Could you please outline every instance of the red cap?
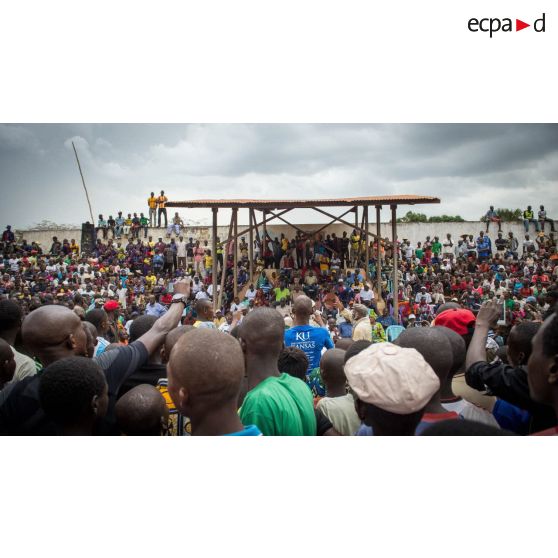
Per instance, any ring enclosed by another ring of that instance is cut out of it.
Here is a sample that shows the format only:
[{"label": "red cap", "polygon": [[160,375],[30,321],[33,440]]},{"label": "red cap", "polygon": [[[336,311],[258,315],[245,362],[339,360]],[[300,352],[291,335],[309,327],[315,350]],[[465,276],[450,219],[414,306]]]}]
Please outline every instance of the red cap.
[{"label": "red cap", "polygon": [[105,303],[103,307],[105,311],[109,312],[112,311],[119,309],[119,305],[118,301],[110,300]]},{"label": "red cap", "polygon": [[469,326],[474,325],[476,321],[476,317],[470,310],[464,309],[448,309],[437,316],[434,321],[434,325],[447,327],[460,335],[466,335],[469,331]]}]

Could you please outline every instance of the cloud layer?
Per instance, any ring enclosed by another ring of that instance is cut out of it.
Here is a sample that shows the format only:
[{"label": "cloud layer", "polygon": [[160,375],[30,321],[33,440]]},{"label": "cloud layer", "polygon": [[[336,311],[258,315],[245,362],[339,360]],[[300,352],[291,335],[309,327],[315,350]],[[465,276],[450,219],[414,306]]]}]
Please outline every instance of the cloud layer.
[{"label": "cloud layer", "polygon": [[[164,189],[170,199],[191,199],[215,197],[270,198],[327,197],[410,193],[439,196],[443,203],[439,206],[424,206],[421,211],[428,214],[458,214],[467,219],[477,219],[492,204],[498,207],[520,207],[544,203],[552,216],[558,217],[558,125],[261,125],[106,125],[84,124],[54,125],[0,125],[0,184],[5,194],[2,213],[3,222],[22,227],[45,219],[66,223],[79,223],[90,218],[71,144],[76,146],[95,213],[114,214],[118,211],[145,211],[148,192]],[[309,210],[299,210],[293,220],[300,222],[322,222],[322,218]],[[183,217],[208,222],[210,212],[201,210],[183,210]]]}]

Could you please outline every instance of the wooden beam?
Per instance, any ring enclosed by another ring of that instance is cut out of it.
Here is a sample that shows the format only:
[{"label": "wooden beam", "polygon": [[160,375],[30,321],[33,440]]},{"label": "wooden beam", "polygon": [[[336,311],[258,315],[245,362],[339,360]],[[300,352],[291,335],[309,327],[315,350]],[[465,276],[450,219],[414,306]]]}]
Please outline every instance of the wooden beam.
[{"label": "wooden beam", "polygon": [[323,230],[330,226],[344,216],[353,211],[353,208],[350,208],[350,209],[343,213],[341,216],[333,218],[329,223],[323,226],[319,229],[315,231],[313,231],[307,234],[315,235],[318,234]]},{"label": "wooden beam", "polygon": [[255,220],[255,216],[253,216],[253,209],[249,209],[249,223],[250,227],[249,234],[249,272],[250,282],[253,282],[254,262],[253,251],[254,237],[253,232],[254,230],[252,225]]},{"label": "wooden beam", "polygon": [[399,322],[398,305],[399,307],[398,298],[398,262],[397,239],[397,205],[391,205],[392,231],[392,244],[393,276],[392,280],[393,286],[392,285],[393,298],[394,318],[398,324]]},{"label": "wooden beam", "polygon": [[377,281],[378,301],[382,299],[382,283],[381,274],[382,270],[381,249],[381,224],[380,220],[381,206],[376,206],[376,232],[377,254],[376,269],[377,277]]},{"label": "wooden beam", "polygon": [[266,215],[266,210],[264,209],[262,210],[264,219],[263,218],[262,225],[262,240],[260,250],[261,248],[262,254],[262,258],[264,261],[264,268],[268,266],[265,265],[265,254],[267,250],[267,231],[266,222],[267,224]]},{"label": "wooden beam", "polygon": [[[221,308],[222,298],[224,291],[225,278],[226,274],[228,258],[229,254],[229,248],[230,242],[226,241],[224,245],[225,246],[224,255],[224,260],[220,283],[220,289],[218,297],[218,308]],[[231,220],[230,220],[228,237],[232,236],[233,224],[233,215],[231,212]]]},{"label": "wooden beam", "polygon": [[296,230],[302,233],[307,234],[304,230],[291,223],[277,214],[270,210],[267,211],[276,218],[282,221]]},{"label": "wooden beam", "polygon": [[365,226],[365,271],[366,275],[369,275],[369,262],[370,256],[368,236],[369,223],[368,218],[369,217],[368,206],[364,206]]},{"label": "wooden beam", "polygon": [[[262,212],[264,212],[264,219],[258,223],[254,225],[254,228],[258,228],[256,227],[263,225],[268,222],[273,220],[279,216],[287,213],[291,211],[292,209],[293,208],[289,208],[283,210],[275,216],[271,216],[270,218],[266,218],[265,216],[265,212],[269,212],[269,210],[263,210],[262,208]],[[243,230],[239,233],[235,237],[240,237],[247,233],[249,233],[250,229],[250,227],[248,228]],[[233,236],[226,240],[233,240],[234,238]],[[234,207],[233,210],[235,209]]]},{"label": "wooden beam", "polygon": [[[314,207],[310,209],[312,209],[329,217],[343,224],[344,224],[352,229],[355,228],[352,223],[349,222],[345,220],[340,217],[337,217],[317,207]],[[356,231],[360,230],[357,224]],[[371,236],[375,236],[372,232],[371,234],[370,232]]]},{"label": "wooden beam", "polygon": [[356,229],[361,231],[360,232],[359,238],[360,238],[357,251],[357,258],[355,263],[356,267],[360,268],[360,258],[362,251],[362,242],[363,238],[365,235],[365,213],[364,208],[363,206],[361,224],[360,229]]},{"label": "wooden beam", "polygon": [[218,208],[214,207],[212,210],[213,215],[212,238],[212,260],[213,264],[212,269],[212,281],[213,291],[212,295],[213,307],[213,311],[216,312],[217,308],[217,299],[218,295],[217,286],[217,267],[218,263],[217,258],[217,218]]},{"label": "wooden beam", "polygon": [[234,266],[233,271],[233,285],[234,297],[238,296],[238,248],[237,244],[238,238],[238,208],[233,208],[234,224],[233,257]]}]

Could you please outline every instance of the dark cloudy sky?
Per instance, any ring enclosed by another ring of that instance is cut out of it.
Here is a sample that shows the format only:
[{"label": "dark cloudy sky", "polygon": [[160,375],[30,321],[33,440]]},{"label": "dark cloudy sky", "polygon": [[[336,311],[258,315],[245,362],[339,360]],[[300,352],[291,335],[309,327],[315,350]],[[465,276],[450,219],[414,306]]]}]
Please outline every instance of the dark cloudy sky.
[{"label": "dark cloudy sky", "polygon": [[[420,210],[429,215],[454,214],[473,220],[486,212],[490,203],[498,207],[520,207],[544,203],[553,217],[558,218],[558,125],[450,125],[270,125],[44,124],[32,125],[0,124],[0,186],[3,193],[2,223],[22,227],[47,219],[59,223],[79,223],[90,218],[71,146],[73,140],[79,153],[95,216],[123,211],[145,211],[148,192],[164,189],[170,199],[230,197],[253,198],[301,198],[393,194],[418,194],[439,196],[441,205],[423,206]],[[208,210],[181,210],[182,217],[209,223],[210,215]],[[301,209],[294,220],[301,222],[322,222],[317,213]]]}]

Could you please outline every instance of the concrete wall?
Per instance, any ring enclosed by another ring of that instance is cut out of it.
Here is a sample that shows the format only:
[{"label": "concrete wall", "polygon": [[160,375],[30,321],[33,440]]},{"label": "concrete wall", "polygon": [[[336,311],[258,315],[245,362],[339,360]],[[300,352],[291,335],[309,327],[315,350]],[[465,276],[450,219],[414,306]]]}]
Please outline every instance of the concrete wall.
[{"label": "concrete wall", "polygon": [[[397,226],[399,239],[408,238],[415,246],[418,241],[424,241],[427,236],[433,237],[438,235],[442,241],[449,232],[456,241],[462,234],[473,234],[476,239],[480,230],[485,230],[485,223],[479,222],[464,222],[462,223],[419,223],[401,224]],[[76,229],[68,230],[44,230],[40,231],[30,230],[15,231],[21,238],[25,238],[29,242],[37,242],[43,249],[49,250],[54,235],[61,241],[65,238],[69,240],[73,238],[80,244],[81,238],[81,230]],[[191,237],[201,240],[211,240],[211,227],[197,226],[199,227],[186,227],[183,232],[185,238]],[[289,238],[293,238],[297,231],[288,225],[271,223],[268,227],[268,232],[272,237],[279,236],[282,232]],[[506,236],[510,230],[518,239],[523,239],[524,231],[521,221],[516,223],[504,223],[501,228]],[[350,234],[352,229],[339,224],[335,224],[328,227],[322,234],[329,234],[334,233],[340,237],[345,230]],[[381,223],[381,236],[391,238],[391,223]],[[150,229],[149,233],[155,240],[161,237],[165,238],[166,229]],[[297,227],[306,231],[318,230],[323,225],[310,224],[304,224]],[[221,239],[227,238],[228,226],[220,226],[217,231]],[[497,225],[492,223],[490,227],[489,235],[493,240],[497,235]],[[376,224],[370,223],[370,232],[376,233]],[[535,234],[534,225],[531,223],[530,230],[531,235]],[[248,227],[239,224],[238,228],[239,232]],[[127,242],[123,237],[122,245],[126,246]]]}]

